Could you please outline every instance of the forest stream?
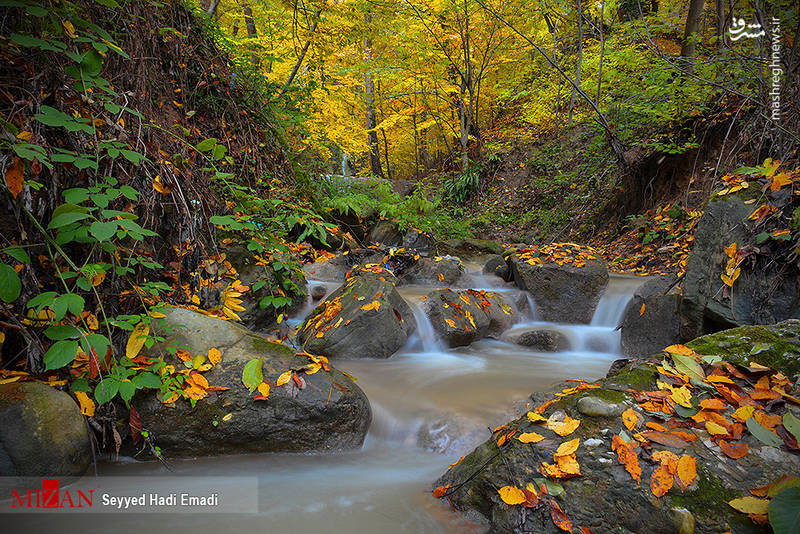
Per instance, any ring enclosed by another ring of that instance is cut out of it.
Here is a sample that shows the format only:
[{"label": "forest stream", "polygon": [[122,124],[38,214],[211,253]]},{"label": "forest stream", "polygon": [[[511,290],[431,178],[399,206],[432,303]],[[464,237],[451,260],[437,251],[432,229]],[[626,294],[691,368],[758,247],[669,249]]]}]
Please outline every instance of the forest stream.
[{"label": "forest stream", "polygon": [[[546,327],[563,333],[569,341],[569,351],[544,353],[502,341],[485,339],[464,347],[449,349],[440,344],[419,304],[431,287],[406,285],[399,290],[414,310],[419,327],[402,350],[387,360],[369,359],[336,362],[355,377],[370,400],[374,418],[362,449],[328,454],[268,454],[224,456],[170,461],[171,472],[158,462],[125,462],[99,465],[100,476],[133,476],[124,491],[133,496],[153,489],[153,477],[169,475],[234,477],[258,475],[258,514],[198,514],[178,516],[178,521],[155,521],[147,514],[127,514],[124,519],[127,528],[156,533],[237,531],[431,533],[464,531],[465,523],[447,504],[430,498],[430,484],[452,463],[486,439],[490,429],[505,422],[514,403],[523,403],[531,391],[543,391],[557,381],[573,378],[592,380],[604,376],[612,362],[621,356],[616,326],[629,300],[643,278],[613,275],[589,325],[569,325],[538,322],[532,303],[510,332],[528,327]],[[102,522],[62,515],[31,518],[43,531],[51,524],[76,521],[83,532],[106,532]],[[523,294],[474,271],[464,277],[473,284],[512,297]],[[310,302],[292,321],[299,323],[314,307]],[[309,280],[309,286],[325,284],[330,292],[339,284]]]}]

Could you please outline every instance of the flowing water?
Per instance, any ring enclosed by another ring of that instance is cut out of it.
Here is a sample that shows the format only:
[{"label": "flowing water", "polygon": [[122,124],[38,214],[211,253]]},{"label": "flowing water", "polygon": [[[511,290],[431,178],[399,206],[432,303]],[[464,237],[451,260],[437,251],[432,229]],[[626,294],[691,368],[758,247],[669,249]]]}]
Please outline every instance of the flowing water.
[{"label": "flowing water", "polygon": [[[515,329],[541,325],[562,332],[570,343],[569,351],[548,354],[496,340],[483,340],[466,347],[447,349],[437,339],[420,306],[420,297],[431,289],[419,286],[402,287],[401,292],[412,307],[419,326],[404,348],[387,360],[338,361],[334,364],[354,375],[370,400],[374,420],[361,450],[329,454],[267,454],[232,456],[174,461],[171,473],[156,462],[101,465],[101,475],[151,477],[162,475],[225,476],[258,476],[258,514],[174,516],[129,514],[118,518],[127,531],[204,533],[230,531],[310,533],[445,533],[471,530],[447,505],[430,497],[431,484],[453,462],[489,437],[489,429],[509,420],[513,403],[523,404],[528,395],[567,378],[595,379],[604,375],[612,361],[619,357],[619,334],[615,329],[625,306],[642,279],[613,276],[590,325],[560,325],[538,321],[530,302]],[[524,294],[471,273],[471,287],[503,291],[507,298],[526,303]],[[60,526],[67,520],[85,532],[107,532],[107,521],[58,516]],[[29,517],[29,525],[46,529],[57,520],[52,517]],[[314,307],[311,303],[294,320],[295,324]],[[330,291],[337,284],[311,281],[310,286],[323,283]]]}]

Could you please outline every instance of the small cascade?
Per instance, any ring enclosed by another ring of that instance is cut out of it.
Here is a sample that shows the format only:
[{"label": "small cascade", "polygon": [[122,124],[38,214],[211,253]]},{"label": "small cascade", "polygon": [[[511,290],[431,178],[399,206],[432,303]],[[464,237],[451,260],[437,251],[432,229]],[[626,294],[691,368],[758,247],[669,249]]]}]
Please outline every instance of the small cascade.
[{"label": "small cascade", "polygon": [[411,418],[405,419],[400,417],[376,401],[371,401],[372,417],[372,422],[364,446],[367,450],[373,446],[381,447],[380,443],[390,442],[416,448],[418,440],[418,434],[423,422],[421,418]]},{"label": "small cascade", "polygon": [[440,340],[439,340],[427,315],[424,311],[420,300],[409,300],[409,306],[411,307],[417,326],[415,333],[410,337],[406,345],[406,351],[415,351],[426,353],[440,352],[444,349]]},{"label": "small cascade", "polygon": [[[307,282],[308,292],[305,303],[302,308],[286,321],[293,328],[301,324],[305,319],[321,301],[340,286],[341,282],[315,280],[309,279]],[[325,287],[325,295],[322,299],[314,300],[312,297],[312,288],[317,287]]]},{"label": "small cascade", "polygon": [[604,295],[601,299],[595,311],[590,324],[593,326],[617,327],[628,303],[632,299],[632,294],[627,292],[612,292],[614,293]]}]

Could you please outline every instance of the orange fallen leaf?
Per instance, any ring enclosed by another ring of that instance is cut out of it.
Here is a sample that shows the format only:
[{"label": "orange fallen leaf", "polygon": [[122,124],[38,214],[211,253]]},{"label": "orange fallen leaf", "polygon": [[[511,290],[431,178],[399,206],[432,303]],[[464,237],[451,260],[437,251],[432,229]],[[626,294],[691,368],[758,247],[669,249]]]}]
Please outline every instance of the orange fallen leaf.
[{"label": "orange fallen leaf", "polygon": [[639,315],[642,316],[645,312],[646,308],[646,304],[644,303],[643,303],[639,311]]},{"label": "orange fallen leaf", "polygon": [[650,486],[652,494],[659,498],[665,495],[672,487],[674,483],[674,475],[669,472],[668,464],[662,463],[652,473]]},{"label": "orange fallen leaf", "polygon": [[456,325],[454,321],[453,320],[448,318],[449,319],[445,319],[445,322],[452,328],[456,328]]},{"label": "orange fallen leaf", "polygon": [[653,422],[647,422],[646,421],[645,426],[650,429],[661,432],[669,432],[668,428],[660,424]]},{"label": "orange fallen leaf", "polygon": [[566,532],[572,532],[572,523],[571,521],[560,507],[557,502],[551,499],[550,502],[550,507],[551,517],[555,525],[560,529]]},{"label": "orange fallen leaf", "polygon": [[684,345],[680,344],[675,344],[669,346],[664,349],[664,351],[673,354],[677,354],[687,356],[694,356],[694,351],[690,348]]},{"label": "orange fallen leaf", "polygon": [[75,395],[79,402],[82,414],[88,417],[93,417],[95,412],[95,404],[93,400],[89,398],[85,392],[80,391],[76,391]]},{"label": "orange fallen leaf", "polygon": [[624,441],[619,435],[615,435],[612,439],[612,448],[617,454],[619,462],[623,465],[628,473],[638,482],[641,480],[641,468],[636,451],[634,449],[635,445]]},{"label": "orange fallen leaf", "polygon": [[676,475],[682,489],[690,487],[694,482],[698,475],[697,473],[696,458],[688,455],[683,455],[678,461],[677,471]]},{"label": "orange fallen leaf", "polygon": [[14,157],[12,165],[7,168],[5,175],[5,181],[8,188],[15,200],[21,191],[22,191],[24,183],[24,164],[20,157]]},{"label": "orange fallen leaf", "polygon": [[563,437],[569,435],[577,429],[581,422],[580,420],[574,419],[567,415],[566,415],[563,421],[557,421],[549,418],[545,426],[554,432],[558,435]]},{"label": "orange fallen leaf", "polygon": [[216,348],[213,347],[209,349],[208,356],[209,361],[214,365],[217,365],[221,360],[221,352]]},{"label": "orange fallen leaf", "polygon": [[727,409],[728,405],[721,400],[717,398],[710,399],[706,399],[700,402],[700,409],[715,410],[723,410]]},{"label": "orange fallen leaf", "polygon": [[639,421],[635,412],[632,408],[629,408],[622,413],[622,419],[625,426],[630,431],[632,431]]},{"label": "orange fallen leaf", "polygon": [[435,498],[439,499],[443,498],[446,494],[448,489],[450,488],[450,484],[448,484],[444,486],[440,486],[435,489],[434,489],[432,493]]},{"label": "orange fallen leaf", "polygon": [[749,451],[749,447],[747,443],[731,443],[725,440],[721,440],[717,443],[725,455],[733,459],[739,459],[747,455]]}]

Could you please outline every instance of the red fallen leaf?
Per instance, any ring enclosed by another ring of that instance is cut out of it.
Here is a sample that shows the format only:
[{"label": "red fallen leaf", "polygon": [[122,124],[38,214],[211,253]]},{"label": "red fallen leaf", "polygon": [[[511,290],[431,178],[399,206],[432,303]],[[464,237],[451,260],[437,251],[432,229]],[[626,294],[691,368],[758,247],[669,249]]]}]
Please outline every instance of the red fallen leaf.
[{"label": "red fallen leaf", "polygon": [[571,521],[560,507],[554,500],[550,499],[549,503],[550,505],[551,519],[552,517],[553,522],[558,528],[567,532],[572,532],[572,523]]},{"label": "red fallen leaf", "polygon": [[579,527],[581,534],[594,534],[594,532],[589,529],[585,527]]},{"label": "red fallen leaf", "polygon": [[292,373],[292,379],[294,383],[299,389],[303,389],[305,386],[305,384],[302,378],[296,373]]},{"label": "red fallen leaf", "polygon": [[433,490],[432,494],[435,498],[439,499],[444,498],[446,494],[448,489],[450,488],[450,484],[448,484],[444,486],[440,486]]},{"label": "red fallen leaf", "polygon": [[682,449],[688,447],[689,444],[674,433],[667,433],[649,430],[641,433],[644,438],[648,440],[665,446]]},{"label": "red fallen leaf", "polygon": [[[526,488],[521,488],[522,491],[526,498],[526,501],[521,506],[526,507],[533,508],[537,506],[539,502],[539,498],[536,492],[530,490]],[[533,487],[532,485],[529,487]]]},{"label": "red fallen leaf", "polygon": [[229,387],[219,386],[210,386],[204,389],[206,389],[206,391],[225,391],[230,389]]},{"label": "red fallen leaf", "polygon": [[719,440],[718,444],[724,454],[733,459],[739,459],[743,457],[748,454],[749,448],[747,443],[738,443],[734,444],[724,440]]},{"label": "red fallen leaf", "polygon": [[269,396],[265,396],[260,394],[259,395],[255,395],[253,399],[255,401],[267,400]]},{"label": "red fallen leaf", "polygon": [[792,434],[781,424],[775,427],[775,431],[777,432],[778,436],[782,438],[789,449],[798,450],[798,442],[794,435]]},{"label": "red fallen leaf", "polygon": [[142,423],[141,418],[134,406],[131,406],[129,417],[129,424],[131,433],[131,437],[134,445],[138,447],[142,439],[141,430],[142,432]]}]

